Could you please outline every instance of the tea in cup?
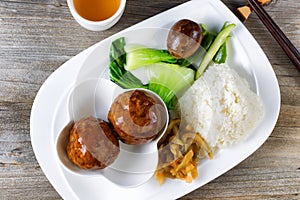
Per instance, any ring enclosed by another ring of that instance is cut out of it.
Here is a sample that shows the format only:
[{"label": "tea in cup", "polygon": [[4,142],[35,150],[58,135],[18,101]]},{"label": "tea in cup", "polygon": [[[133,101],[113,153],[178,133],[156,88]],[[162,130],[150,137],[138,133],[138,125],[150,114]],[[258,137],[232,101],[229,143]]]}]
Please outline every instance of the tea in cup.
[{"label": "tea in cup", "polygon": [[70,10],[72,15],[79,24],[83,27],[89,30],[96,31],[102,31],[107,29],[113,26],[119,20],[123,13],[125,8],[126,0],[67,0],[68,4]]}]

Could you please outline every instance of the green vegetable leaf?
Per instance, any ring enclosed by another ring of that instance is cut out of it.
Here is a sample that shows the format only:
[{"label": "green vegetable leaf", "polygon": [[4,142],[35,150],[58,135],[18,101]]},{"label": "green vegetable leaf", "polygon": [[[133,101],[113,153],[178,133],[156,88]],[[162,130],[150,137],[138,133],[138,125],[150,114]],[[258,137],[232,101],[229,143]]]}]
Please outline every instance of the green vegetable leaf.
[{"label": "green vegetable leaf", "polygon": [[124,37],[121,37],[112,42],[110,49],[109,57],[110,63],[109,62],[110,80],[112,81],[119,85],[120,87],[129,89],[130,88],[146,88],[148,87],[141,82],[141,81],[130,72],[129,72],[124,68],[126,61],[126,53],[124,48],[125,44],[125,40]]},{"label": "green vegetable leaf", "polygon": [[216,36],[213,34],[209,32],[207,32],[203,39],[201,43],[201,46],[207,51],[213,42]]},{"label": "green vegetable leaf", "polygon": [[224,63],[226,62],[227,54],[227,44],[230,38],[229,35],[226,39],[226,40],[221,46],[217,52],[213,59],[214,62],[218,64]]},{"label": "green vegetable leaf", "polygon": [[199,67],[196,74],[196,79],[198,79],[203,73],[219,49],[226,40],[226,39],[229,35],[231,31],[236,25],[234,24],[227,24],[226,22],[226,26],[223,26],[222,30],[218,33],[215,39],[211,45],[210,46]]},{"label": "green vegetable leaf", "polygon": [[188,88],[193,84],[195,75],[195,71],[189,68],[181,67],[179,65],[160,62],[147,66],[147,74],[149,81],[149,89],[158,94],[164,101],[169,109],[173,109],[174,107],[172,99],[179,96]]},{"label": "green vegetable leaf", "polygon": [[133,70],[140,67],[159,62],[176,63],[178,59],[176,59],[170,55],[170,53],[166,50],[153,49],[138,45],[127,45],[125,46],[126,56],[126,62],[125,69],[129,71]]}]

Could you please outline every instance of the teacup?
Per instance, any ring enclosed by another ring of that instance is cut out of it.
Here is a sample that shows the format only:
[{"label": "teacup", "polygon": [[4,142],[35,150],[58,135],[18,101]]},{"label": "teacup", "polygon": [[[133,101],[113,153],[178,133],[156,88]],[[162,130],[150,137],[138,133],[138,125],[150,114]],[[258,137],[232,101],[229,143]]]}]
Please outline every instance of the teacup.
[{"label": "teacup", "polygon": [[85,18],[79,14],[78,10],[76,10],[74,2],[76,0],[67,0],[68,6],[72,15],[77,22],[83,27],[89,30],[94,31],[101,31],[106,30],[110,28],[118,22],[122,15],[125,9],[126,1],[127,0],[120,0],[119,6],[115,13],[111,16],[105,19],[101,20],[93,21],[95,20],[90,20]]}]

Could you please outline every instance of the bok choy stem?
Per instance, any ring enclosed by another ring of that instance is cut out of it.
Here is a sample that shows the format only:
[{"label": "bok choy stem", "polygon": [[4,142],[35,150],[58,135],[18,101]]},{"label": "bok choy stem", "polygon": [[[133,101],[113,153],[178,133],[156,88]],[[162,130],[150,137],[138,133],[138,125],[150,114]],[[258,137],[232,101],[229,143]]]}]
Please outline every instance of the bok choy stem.
[{"label": "bok choy stem", "polygon": [[203,73],[209,64],[212,60],[219,49],[226,40],[226,39],[229,35],[231,31],[236,25],[234,24],[226,24],[226,26],[222,28],[222,29],[218,34],[213,42],[209,48],[201,63],[200,64],[196,74],[196,79],[198,79]]}]

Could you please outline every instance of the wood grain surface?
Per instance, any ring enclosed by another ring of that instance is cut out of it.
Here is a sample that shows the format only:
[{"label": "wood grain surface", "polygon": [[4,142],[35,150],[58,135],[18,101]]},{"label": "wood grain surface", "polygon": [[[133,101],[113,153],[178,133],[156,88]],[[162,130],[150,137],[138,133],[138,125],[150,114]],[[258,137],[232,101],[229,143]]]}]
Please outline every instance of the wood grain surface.
[{"label": "wood grain surface", "polygon": [[[127,6],[124,14],[119,22],[112,28],[103,32],[92,32],[84,29],[77,24],[70,14],[65,0],[0,0],[0,199],[62,199],[51,185],[41,170],[33,152],[30,139],[30,114],[33,101],[39,89],[48,76],[66,61],[88,47],[121,30],[168,9],[185,2],[185,0],[177,0],[169,1],[165,0],[145,1],[127,0]],[[255,153],[228,172],[202,187],[181,198],[185,200],[194,199],[300,199],[300,74],[255,14],[253,13],[245,24],[267,55],[274,69],[280,85],[282,102],[279,119],[274,130],[268,140]],[[300,0],[274,0],[265,7],[267,11],[295,46],[300,50]],[[248,4],[246,0],[222,0],[233,12],[237,6]]]}]

